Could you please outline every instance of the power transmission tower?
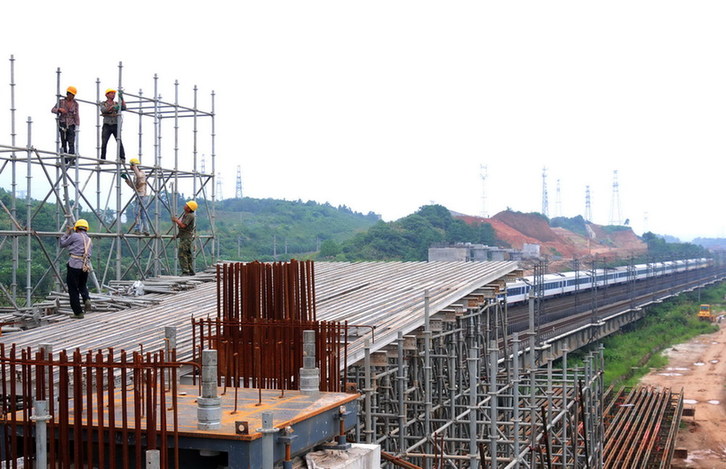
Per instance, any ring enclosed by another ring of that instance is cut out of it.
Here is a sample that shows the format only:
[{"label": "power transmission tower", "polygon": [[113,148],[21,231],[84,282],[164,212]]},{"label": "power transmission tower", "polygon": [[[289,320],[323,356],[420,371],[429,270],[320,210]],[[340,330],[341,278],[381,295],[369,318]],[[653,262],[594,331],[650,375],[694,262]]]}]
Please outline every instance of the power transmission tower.
[{"label": "power transmission tower", "polygon": [[609,225],[621,225],[622,223],[621,211],[619,193],[618,171],[614,169],[613,174],[612,195],[610,215]]},{"label": "power transmission tower", "polygon": [[644,225],[643,228],[643,233],[645,233],[649,231],[648,222],[648,213],[646,210],[643,215],[643,221]]},{"label": "power transmission tower", "polygon": [[561,191],[560,188],[560,179],[557,179],[556,184],[556,199],[555,216],[557,217],[561,217],[562,215]]},{"label": "power transmission tower", "polygon": [[218,200],[223,200],[222,184],[222,180],[221,173],[219,172],[217,173],[216,184],[216,195]]},{"label": "power transmission tower", "polygon": [[590,222],[592,221],[591,200],[590,186],[586,184],[585,205],[585,214],[584,216],[586,221]]},{"label": "power transmission tower", "polygon": [[482,182],[482,208],[481,217],[488,218],[487,206],[486,201],[487,203],[486,184],[486,180],[488,176],[487,165],[480,165],[480,175]]},{"label": "power transmission tower", "polygon": [[542,214],[547,217],[549,216],[548,211],[549,211],[548,206],[548,194],[547,190],[546,171],[546,167],[543,167],[542,176]]},{"label": "power transmission tower", "polygon": [[235,198],[240,199],[243,197],[242,188],[241,168],[238,164],[237,168],[236,183]]}]

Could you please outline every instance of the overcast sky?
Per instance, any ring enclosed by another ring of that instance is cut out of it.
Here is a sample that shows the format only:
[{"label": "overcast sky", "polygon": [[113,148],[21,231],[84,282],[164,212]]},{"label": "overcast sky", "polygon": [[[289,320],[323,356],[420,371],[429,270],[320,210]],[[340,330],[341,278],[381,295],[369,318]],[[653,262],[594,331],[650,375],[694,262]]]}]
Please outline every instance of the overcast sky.
[{"label": "overcast sky", "polygon": [[[19,143],[27,142],[25,119],[33,117],[33,146],[55,150],[52,107],[55,100],[57,67],[62,69],[61,87],[77,86],[80,98],[94,101],[97,77],[103,89],[118,85],[118,63],[123,62],[123,88],[153,96],[153,75],[158,74],[161,97],[172,100],[177,79],[181,104],[192,106],[192,87],[199,87],[199,109],[211,110],[211,91],[216,93],[216,169],[222,176],[223,198],[234,197],[236,170],[240,166],[244,196],[324,202],[382,215],[384,221],[396,220],[433,201],[457,212],[476,215],[504,210],[541,211],[543,170],[546,166],[550,216],[574,216],[585,213],[585,186],[590,185],[593,222],[606,225],[613,217],[613,171],[618,171],[620,220],[629,219],[637,235],[648,230],[685,239],[726,236],[723,212],[726,140],[726,3],[721,1],[495,1],[299,1],[241,2],[127,1],[117,10],[110,3],[41,1],[5,2],[0,9],[4,20],[0,33],[0,144],[10,143],[10,55],[14,56]],[[81,151],[95,152],[95,109],[81,108]],[[200,123],[199,152],[210,156],[209,125]],[[165,130],[165,154],[172,152],[171,130]],[[133,137],[126,136],[127,152],[135,153]],[[488,168],[483,182],[481,166]],[[179,157],[191,159],[189,150]]]}]

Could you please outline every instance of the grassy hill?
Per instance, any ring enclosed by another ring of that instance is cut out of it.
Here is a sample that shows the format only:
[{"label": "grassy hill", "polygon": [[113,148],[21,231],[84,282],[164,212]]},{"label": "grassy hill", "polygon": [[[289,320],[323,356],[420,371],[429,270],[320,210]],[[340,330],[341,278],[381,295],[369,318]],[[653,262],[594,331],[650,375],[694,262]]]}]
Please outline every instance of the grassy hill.
[{"label": "grassy hill", "polygon": [[216,212],[216,228],[221,247],[222,258],[230,260],[259,260],[263,261],[299,259],[319,250],[321,245],[328,240],[341,243],[367,230],[378,222],[381,217],[371,212],[365,215],[351,210],[345,206],[334,207],[325,203],[263,199],[242,198],[219,201]]}]

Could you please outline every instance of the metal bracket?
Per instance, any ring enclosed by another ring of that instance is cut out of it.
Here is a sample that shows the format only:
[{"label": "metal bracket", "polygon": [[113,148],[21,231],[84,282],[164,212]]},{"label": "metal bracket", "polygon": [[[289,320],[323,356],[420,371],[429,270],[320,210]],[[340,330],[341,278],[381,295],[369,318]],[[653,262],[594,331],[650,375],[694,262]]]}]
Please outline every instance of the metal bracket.
[{"label": "metal bracket", "polygon": [[235,421],[235,430],[236,434],[247,435],[249,435],[249,422],[247,421]]}]

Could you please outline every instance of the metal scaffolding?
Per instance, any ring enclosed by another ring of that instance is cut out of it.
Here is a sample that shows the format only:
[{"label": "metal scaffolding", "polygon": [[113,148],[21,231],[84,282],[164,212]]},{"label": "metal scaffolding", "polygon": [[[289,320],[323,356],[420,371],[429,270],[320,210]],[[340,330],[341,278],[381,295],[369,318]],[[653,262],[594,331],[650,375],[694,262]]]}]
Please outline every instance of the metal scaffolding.
[{"label": "metal scaffolding", "polygon": [[603,359],[602,350],[589,354],[582,367],[570,367],[565,351],[561,368],[554,369],[551,359],[542,367],[535,344],[535,330],[527,331],[522,339],[517,333],[507,337],[504,307],[501,302],[490,300],[487,304],[461,313],[426,319],[424,327],[408,337],[399,333],[397,342],[382,351],[371,352],[370,343],[365,343],[365,360],[348,369],[348,379],[357,383],[363,395],[362,418],[358,428],[358,441],[380,444],[384,451],[424,468],[457,467],[479,468],[602,467],[602,379]]},{"label": "metal scaffolding", "polygon": [[[173,100],[161,99],[158,76],[154,75],[152,97],[145,96],[141,88],[136,95],[124,88],[122,62],[118,66],[117,90],[123,90],[127,108],[119,119],[116,151],[120,150],[122,138],[137,134],[138,144],[136,151],[128,151],[128,158],[137,157],[141,162],[139,168],[146,173],[149,194],[141,209],[146,211],[151,225],[148,235],[131,233],[136,212],[141,200],[122,180],[122,176],[131,177],[123,162],[112,159],[113,149],[109,149],[109,160],[100,159],[102,121],[97,107],[102,96],[100,79],[96,79],[96,101],[76,99],[85,116],[95,115],[95,154],[77,151],[86,143],[79,131],[75,155],[62,154],[60,138],[56,136],[55,151],[44,149],[46,137],[34,141],[32,117],[27,118],[27,142],[19,143],[16,127],[15,58],[10,56],[10,144],[0,144],[0,179],[4,188],[11,187],[0,199],[0,208],[8,221],[0,224],[0,251],[10,269],[10,284],[0,283],[0,294],[14,309],[29,308],[52,288],[64,288],[65,254],[59,249],[57,240],[67,225],[79,218],[87,218],[91,226],[89,234],[94,240],[92,284],[100,291],[106,290],[110,280],[139,279],[177,272],[176,239],[170,217],[181,213],[186,198],[197,200],[204,233],[197,233],[195,263],[205,267],[214,263],[217,253],[215,238],[215,93],[211,91],[211,112],[198,108],[198,89],[194,85],[192,106],[180,104],[178,80],[173,83]],[[211,155],[211,168],[208,173],[200,169],[199,132],[203,124],[209,131],[207,155]],[[57,102],[61,96],[61,70],[57,69]],[[24,190],[20,190],[23,174],[26,180]],[[132,139],[127,137],[127,148]]]}]

